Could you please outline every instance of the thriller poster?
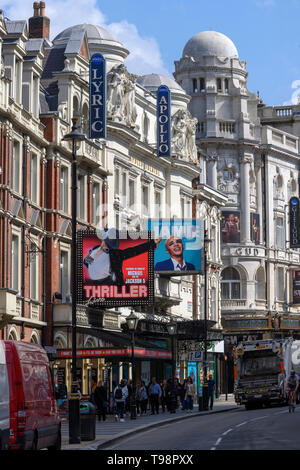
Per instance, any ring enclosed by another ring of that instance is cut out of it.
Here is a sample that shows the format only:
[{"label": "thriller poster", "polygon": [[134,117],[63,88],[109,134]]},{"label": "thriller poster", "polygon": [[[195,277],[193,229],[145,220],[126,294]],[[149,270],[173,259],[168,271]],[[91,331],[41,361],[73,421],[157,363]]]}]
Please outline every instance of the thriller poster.
[{"label": "thriller poster", "polygon": [[153,251],[156,245],[148,231],[140,233],[120,232],[114,229],[106,229],[98,232],[90,231],[78,232],[78,295],[79,301],[98,307],[142,305],[152,304],[154,295],[153,262]]}]

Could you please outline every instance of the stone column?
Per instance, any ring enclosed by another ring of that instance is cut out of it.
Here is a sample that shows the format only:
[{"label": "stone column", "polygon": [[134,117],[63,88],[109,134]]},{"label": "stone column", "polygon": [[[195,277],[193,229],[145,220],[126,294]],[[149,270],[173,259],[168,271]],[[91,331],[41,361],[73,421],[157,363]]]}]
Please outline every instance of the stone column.
[{"label": "stone column", "polygon": [[250,223],[250,198],[249,177],[250,165],[253,161],[253,156],[250,154],[242,154],[240,158],[240,173],[241,177],[240,192],[241,221],[241,242],[247,244],[251,244]]},{"label": "stone column", "polygon": [[207,173],[208,179],[208,184],[212,187],[216,189],[217,189],[218,185],[217,178],[217,170],[218,156],[215,152],[207,158],[208,169]]},{"label": "stone column", "polygon": [[262,187],[262,162],[260,156],[257,156],[255,163],[256,186],[256,191],[257,211],[258,215],[259,213],[260,221],[260,243],[264,242],[263,237],[263,208]]}]

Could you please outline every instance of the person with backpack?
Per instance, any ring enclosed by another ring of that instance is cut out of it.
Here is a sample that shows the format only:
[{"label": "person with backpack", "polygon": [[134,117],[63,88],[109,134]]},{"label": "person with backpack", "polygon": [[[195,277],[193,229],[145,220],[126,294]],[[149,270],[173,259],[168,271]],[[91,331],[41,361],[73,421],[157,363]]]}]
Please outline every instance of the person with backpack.
[{"label": "person with backpack", "polygon": [[116,404],[116,412],[115,419],[116,421],[120,420],[120,422],[124,422],[125,403],[128,396],[128,390],[126,385],[123,379],[120,384],[115,388],[114,393],[114,397]]}]

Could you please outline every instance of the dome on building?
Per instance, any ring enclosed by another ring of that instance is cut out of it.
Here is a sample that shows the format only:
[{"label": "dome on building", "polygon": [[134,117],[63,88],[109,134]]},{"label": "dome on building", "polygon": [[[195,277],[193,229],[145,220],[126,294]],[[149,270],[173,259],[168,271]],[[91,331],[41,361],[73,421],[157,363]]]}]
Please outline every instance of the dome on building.
[{"label": "dome on building", "polygon": [[228,37],[221,33],[213,31],[204,31],[195,35],[189,40],[184,48],[183,52],[182,57],[188,56],[193,57],[196,59],[200,59],[204,56],[233,57],[238,58],[238,52],[234,44]]},{"label": "dome on building", "polygon": [[98,42],[112,42],[122,44],[114,38],[112,34],[105,29],[99,26],[90,24],[80,24],[67,28],[57,35],[53,41],[54,43],[61,42],[65,42],[70,39],[72,32],[78,30],[82,31],[82,30],[86,32],[88,41],[93,43]]},{"label": "dome on building", "polygon": [[138,77],[137,82],[141,86],[151,92],[156,92],[161,85],[165,85],[169,88],[171,92],[180,93],[186,94],[182,87],[173,79],[165,75],[152,73]]}]

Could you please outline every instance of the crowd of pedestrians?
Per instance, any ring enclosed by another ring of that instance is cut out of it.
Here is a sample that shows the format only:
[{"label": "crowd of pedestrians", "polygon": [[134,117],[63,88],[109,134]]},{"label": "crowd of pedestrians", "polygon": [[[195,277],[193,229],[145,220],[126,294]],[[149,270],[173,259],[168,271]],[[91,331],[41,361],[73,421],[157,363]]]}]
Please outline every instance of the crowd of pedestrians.
[{"label": "crowd of pedestrians", "polygon": [[[193,411],[194,402],[196,394],[196,388],[192,378],[189,377],[181,384],[177,378],[170,378],[159,383],[157,382],[155,376],[147,386],[143,380],[136,385],[135,396],[133,396],[134,391],[132,381],[128,381],[123,378],[119,384],[114,384],[112,392],[108,395],[107,391],[104,386],[103,382],[92,383],[90,399],[96,407],[98,419],[105,421],[108,413],[114,415],[116,421],[124,422],[126,415],[130,417],[133,398],[135,398],[136,410],[137,416],[147,415],[148,413],[152,415],[162,412],[176,413],[176,409],[180,408],[189,413]],[[209,385],[210,409],[212,409],[215,386],[214,380],[209,376]]]}]

